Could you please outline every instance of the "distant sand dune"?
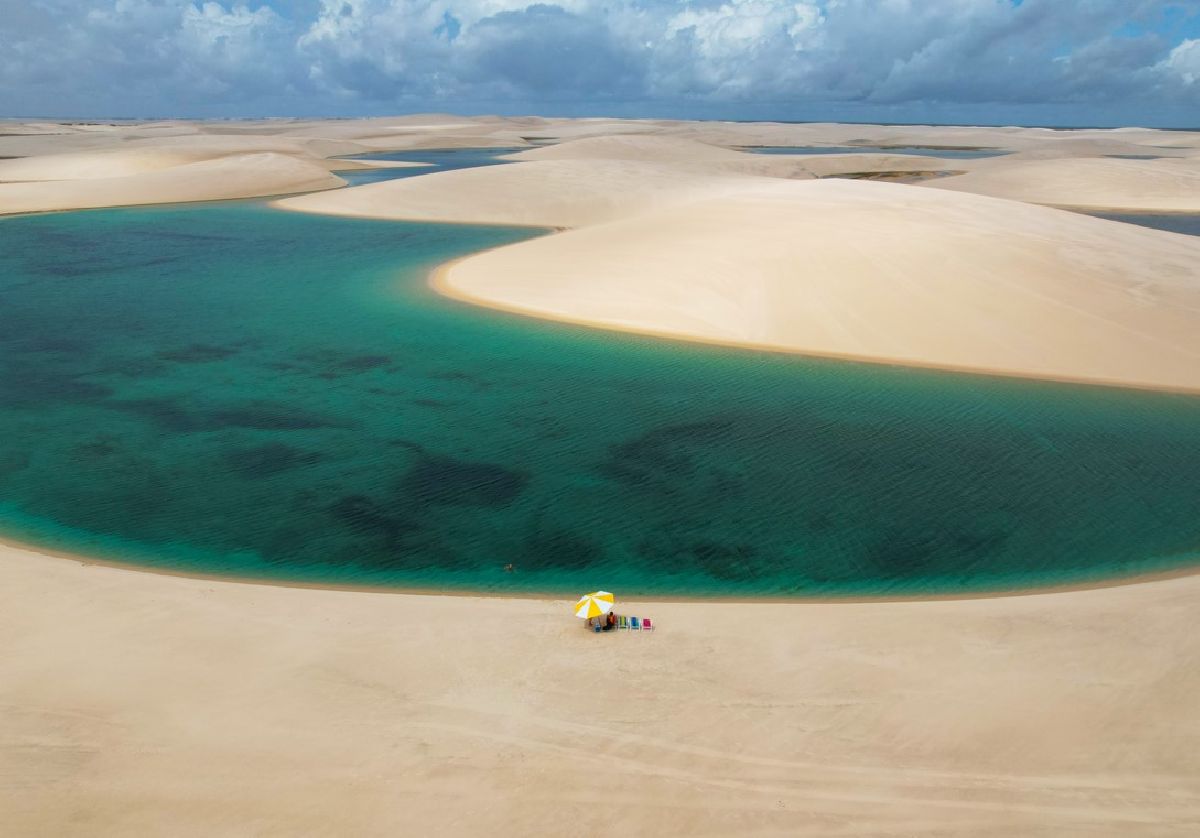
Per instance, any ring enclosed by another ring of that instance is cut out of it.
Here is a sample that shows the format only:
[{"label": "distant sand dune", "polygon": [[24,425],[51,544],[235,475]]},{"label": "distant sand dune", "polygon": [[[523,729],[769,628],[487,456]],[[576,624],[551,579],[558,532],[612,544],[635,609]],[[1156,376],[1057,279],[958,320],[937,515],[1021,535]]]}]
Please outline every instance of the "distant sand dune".
[{"label": "distant sand dune", "polygon": [[419,177],[364,185],[334,192],[288,198],[275,202],[282,209],[338,215],[447,222],[558,227],[575,227],[599,223],[742,188],[747,183],[772,180],[698,172],[692,168],[617,159],[550,159],[471,169],[437,172]]},{"label": "distant sand dune", "polygon": [[1061,158],[1057,159],[1017,160],[976,166],[973,171],[959,177],[943,179],[928,185],[942,189],[968,192],[1036,203],[1099,210],[1122,210],[1160,212],[1200,212],[1200,158],[1149,160],[1102,158]]},{"label": "distant sand dune", "polygon": [[114,177],[89,177],[73,180],[0,183],[0,213],[21,213],[111,206],[213,200],[277,195],[285,193],[337,188],[345,183],[321,166],[289,155],[273,153],[232,155],[158,169],[147,168],[138,173]]}]

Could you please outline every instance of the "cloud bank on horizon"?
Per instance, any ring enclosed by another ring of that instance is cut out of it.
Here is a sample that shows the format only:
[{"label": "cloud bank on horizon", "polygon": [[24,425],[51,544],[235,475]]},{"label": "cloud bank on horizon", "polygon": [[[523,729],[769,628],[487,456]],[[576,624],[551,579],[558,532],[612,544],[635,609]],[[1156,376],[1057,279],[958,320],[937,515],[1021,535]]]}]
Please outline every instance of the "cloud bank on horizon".
[{"label": "cloud bank on horizon", "polygon": [[1200,124],[1200,0],[549,0],[286,0],[234,2],[179,0],[0,0],[0,115],[154,116],[349,115],[425,110],[792,118],[977,118],[980,113],[1077,116],[1116,122]]}]

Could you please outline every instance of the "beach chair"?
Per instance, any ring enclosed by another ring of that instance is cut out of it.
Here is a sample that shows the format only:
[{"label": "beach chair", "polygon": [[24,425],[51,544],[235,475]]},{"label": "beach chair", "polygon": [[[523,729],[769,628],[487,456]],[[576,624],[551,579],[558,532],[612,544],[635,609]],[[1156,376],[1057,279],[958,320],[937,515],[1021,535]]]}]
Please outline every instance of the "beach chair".
[{"label": "beach chair", "polygon": [[630,617],[630,630],[640,630],[640,625],[639,618],[635,617]]},{"label": "beach chair", "polygon": [[618,615],[618,630],[628,630],[630,626],[629,618],[623,615]]},{"label": "beach chair", "polygon": [[654,630],[654,626],[650,618],[643,618],[642,623],[642,631],[650,631]]}]

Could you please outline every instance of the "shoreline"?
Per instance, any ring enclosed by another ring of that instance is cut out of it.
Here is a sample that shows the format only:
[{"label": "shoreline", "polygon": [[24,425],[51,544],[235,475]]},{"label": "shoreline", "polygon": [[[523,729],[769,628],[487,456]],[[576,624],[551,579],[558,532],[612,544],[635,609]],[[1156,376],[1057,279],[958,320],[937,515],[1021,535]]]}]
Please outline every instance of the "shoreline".
[{"label": "shoreline", "polygon": [[[1044,586],[944,593],[833,596],[827,593],[809,597],[790,595],[715,595],[711,596],[646,594],[620,598],[622,602],[647,603],[839,605],[977,601],[1104,590],[1200,576],[1200,554],[1186,567],[1099,579],[1090,582],[1068,583]],[[300,590],[438,597],[478,598],[540,602],[570,601],[575,594],[529,591],[501,591],[493,589],[453,588],[430,588],[407,586],[381,586],[311,582],[211,573],[140,564],[136,562],[93,557],[6,538],[0,534],[0,550],[11,550],[61,562],[192,580]]]},{"label": "shoreline", "polygon": [[778,344],[723,339],[620,325],[598,320],[549,313],[525,306],[500,302],[468,293],[453,285],[449,278],[449,271],[464,261],[511,246],[503,245],[452,259],[433,268],[426,283],[436,293],[448,299],[521,317],[585,327],[597,330],[645,336],[686,344],[698,344],[828,361],[837,361],[923,371],[986,377],[995,379],[1102,388],[1106,389],[1188,396],[1200,396],[1200,388],[1132,383],[1119,380],[1083,377],[1039,375],[1016,370],[993,370],[961,365],[929,363],[891,359],[883,357],[797,349]]}]

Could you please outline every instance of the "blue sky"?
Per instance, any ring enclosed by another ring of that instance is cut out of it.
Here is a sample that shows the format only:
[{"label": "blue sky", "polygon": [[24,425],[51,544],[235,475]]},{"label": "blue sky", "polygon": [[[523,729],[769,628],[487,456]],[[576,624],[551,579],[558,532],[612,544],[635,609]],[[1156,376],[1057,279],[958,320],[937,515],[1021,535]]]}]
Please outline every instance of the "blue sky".
[{"label": "blue sky", "polygon": [[522,0],[224,0],[0,0],[0,116],[142,116],[370,115],[422,111],[814,120],[1200,126],[1200,0],[573,0],[533,3]]}]

